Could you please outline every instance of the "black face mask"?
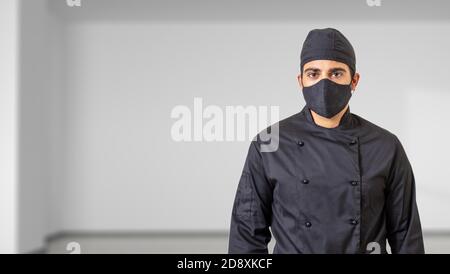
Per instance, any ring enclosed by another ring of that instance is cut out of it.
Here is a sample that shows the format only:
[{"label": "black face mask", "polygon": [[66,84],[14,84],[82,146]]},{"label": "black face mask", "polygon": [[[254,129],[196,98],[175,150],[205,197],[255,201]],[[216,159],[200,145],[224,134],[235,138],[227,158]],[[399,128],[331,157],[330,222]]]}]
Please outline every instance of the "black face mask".
[{"label": "black face mask", "polygon": [[338,84],[326,78],[324,78],[312,86],[307,87],[303,87],[303,95],[306,102],[308,108],[312,110],[321,116],[328,118],[330,118],[334,116],[342,110],[348,103],[352,95],[351,89],[351,83],[348,85],[344,85]]}]

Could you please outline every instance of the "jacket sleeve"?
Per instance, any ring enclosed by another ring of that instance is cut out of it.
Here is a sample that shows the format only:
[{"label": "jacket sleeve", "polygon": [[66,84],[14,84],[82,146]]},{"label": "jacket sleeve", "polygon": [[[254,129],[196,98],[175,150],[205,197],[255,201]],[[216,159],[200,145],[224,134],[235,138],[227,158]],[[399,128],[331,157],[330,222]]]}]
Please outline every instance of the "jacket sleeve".
[{"label": "jacket sleeve", "polygon": [[271,234],[269,227],[271,222],[272,210],[271,211],[273,189],[269,181],[266,176],[258,143],[256,141],[252,141],[238,185],[232,211],[229,239],[228,253],[231,254],[237,253],[241,254],[254,253],[268,253],[268,248],[267,246],[271,239]]},{"label": "jacket sleeve", "polygon": [[424,254],[424,246],[421,225],[416,201],[415,180],[412,168],[403,147],[397,137],[395,137],[395,152],[387,184],[386,208],[387,216],[387,237],[393,254],[407,253],[408,254]]}]

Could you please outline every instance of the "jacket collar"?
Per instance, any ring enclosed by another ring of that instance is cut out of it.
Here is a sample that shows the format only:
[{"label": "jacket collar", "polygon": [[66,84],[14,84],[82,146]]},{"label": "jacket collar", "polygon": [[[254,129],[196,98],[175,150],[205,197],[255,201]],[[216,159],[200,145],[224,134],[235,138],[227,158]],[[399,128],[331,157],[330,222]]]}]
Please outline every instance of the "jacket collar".
[{"label": "jacket collar", "polygon": [[350,106],[348,107],[343,116],[342,116],[338,126],[334,128],[328,128],[322,127],[318,125],[315,123],[309,108],[305,105],[301,111],[306,118],[307,122],[311,124],[319,129],[330,130],[343,130],[356,128],[358,124],[357,120],[354,116],[350,111]]}]

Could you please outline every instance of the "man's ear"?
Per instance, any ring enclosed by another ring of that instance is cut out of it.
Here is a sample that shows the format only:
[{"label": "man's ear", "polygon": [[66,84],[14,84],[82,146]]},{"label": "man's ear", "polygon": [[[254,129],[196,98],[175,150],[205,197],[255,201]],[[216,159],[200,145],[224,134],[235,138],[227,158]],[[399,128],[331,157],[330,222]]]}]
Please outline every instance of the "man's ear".
[{"label": "man's ear", "polygon": [[355,74],[352,79],[351,82],[352,86],[352,90],[356,90],[356,88],[359,82],[360,76],[360,74],[359,73],[355,73]]},{"label": "man's ear", "polygon": [[297,77],[298,82],[301,89],[303,88],[302,81],[302,73],[300,73]]}]

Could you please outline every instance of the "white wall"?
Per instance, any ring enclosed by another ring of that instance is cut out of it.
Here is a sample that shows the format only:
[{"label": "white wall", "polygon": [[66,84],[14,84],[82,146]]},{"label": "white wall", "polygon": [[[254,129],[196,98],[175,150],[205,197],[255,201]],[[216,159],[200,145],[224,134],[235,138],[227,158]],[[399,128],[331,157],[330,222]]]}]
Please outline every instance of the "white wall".
[{"label": "white wall", "polygon": [[13,0],[2,0],[0,4],[0,92],[0,191],[0,253],[12,253],[17,252],[18,248],[17,239],[17,146],[17,137],[18,117],[17,113],[18,79],[17,63],[18,27],[19,23],[18,16],[18,3]]},{"label": "white wall", "polygon": [[58,113],[57,94],[52,94],[56,89],[58,82],[50,71],[53,57],[58,56],[57,51],[51,51],[51,39],[56,33],[57,23],[50,24],[52,18],[48,12],[48,0],[12,0],[1,2],[1,48],[0,52],[1,100],[1,129],[0,140],[1,150],[0,207],[1,231],[0,252],[32,252],[44,247],[45,238],[51,231],[48,214],[51,205],[50,186],[55,168],[52,164],[58,161],[53,158],[55,151],[53,147],[58,142],[52,142],[59,138],[57,121]]},{"label": "white wall", "polygon": [[19,252],[33,251],[44,246],[44,241],[49,229],[48,224],[48,214],[50,205],[48,193],[52,169],[52,132],[54,116],[51,111],[53,107],[53,95],[50,89],[50,58],[54,53],[49,48],[53,25],[50,24],[50,17],[48,11],[47,0],[22,0],[20,11],[20,33],[19,48],[20,52],[19,73],[19,176],[18,180],[19,190],[18,226],[19,230]]}]

